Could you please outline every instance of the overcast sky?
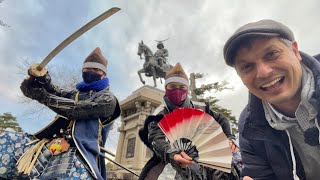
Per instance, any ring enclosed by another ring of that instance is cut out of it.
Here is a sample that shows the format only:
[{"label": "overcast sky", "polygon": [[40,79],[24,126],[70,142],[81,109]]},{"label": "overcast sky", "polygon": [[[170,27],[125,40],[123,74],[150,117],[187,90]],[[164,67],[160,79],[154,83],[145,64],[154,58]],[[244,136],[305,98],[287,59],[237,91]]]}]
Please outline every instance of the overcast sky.
[{"label": "overcast sky", "polygon": [[[0,19],[11,27],[0,27],[0,113],[9,112],[16,116],[23,129],[28,132],[35,132],[50,122],[54,114],[49,114],[49,117],[39,119],[35,118],[30,120],[25,115],[25,111],[35,104],[22,104],[19,100],[22,96],[19,86],[24,77],[17,67],[25,59],[30,59],[39,63],[52,50],[67,37],[86,23],[110,8],[116,6],[122,10],[83,35],[67,47],[50,62],[49,67],[63,67],[77,69],[80,77],[83,59],[96,47],[100,47],[105,57],[109,60],[108,71],[111,86],[111,90],[121,101],[142,85],[137,75],[137,71],[142,68],[143,63],[137,55],[138,42],[142,40],[155,52],[156,48],[155,40],[170,39],[165,42],[165,46],[169,51],[169,62],[174,65],[179,61],[187,73],[200,72],[208,75],[199,84],[227,80],[235,91],[226,91],[215,95],[221,100],[219,104],[231,110],[237,118],[247,102],[247,91],[233,69],[225,65],[222,54],[223,45],[231,34],[239,27],[246,23],[263,19],[272,19],[282,22],[291,28],[298,42],[300,50],[313,55],[319,53],[320,11],[319,13],[320,1],[314,0],[297,1],[285,0],[271,0],[267,1],[247,0],[228,0],[224,1],[212,0],[174,0],[106,0],[97,0],[93,1],[81,0],[57,0],[53,1],[45,0],[5,0],[0,3]],[[150,78],[147,83],[152,86]],[[158,85],[163,89],[159,81]]]}]

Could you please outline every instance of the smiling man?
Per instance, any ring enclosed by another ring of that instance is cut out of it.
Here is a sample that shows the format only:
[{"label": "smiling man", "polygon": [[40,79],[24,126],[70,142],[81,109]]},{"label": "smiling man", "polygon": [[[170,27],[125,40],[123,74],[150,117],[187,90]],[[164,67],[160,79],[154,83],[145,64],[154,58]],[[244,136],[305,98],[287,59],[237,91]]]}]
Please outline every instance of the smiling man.
[{"label": "smiling man", "polygon": [[229,38],[224,47],[224,55],[226,63],[234,68],[244,84],[250,92],[248,104],[242,113],[239,120],[240,144],[242,159],[244,164],[242,174],[247,179],[311,179],[311,180],[320,178],[320,162],[319,129],[320,93],[320,62],[315,58],[298,50],[298,45],[291,30],[286,26],[278,22],[271,20],[261,20],[261,21],[250,23],[241,27]]}]

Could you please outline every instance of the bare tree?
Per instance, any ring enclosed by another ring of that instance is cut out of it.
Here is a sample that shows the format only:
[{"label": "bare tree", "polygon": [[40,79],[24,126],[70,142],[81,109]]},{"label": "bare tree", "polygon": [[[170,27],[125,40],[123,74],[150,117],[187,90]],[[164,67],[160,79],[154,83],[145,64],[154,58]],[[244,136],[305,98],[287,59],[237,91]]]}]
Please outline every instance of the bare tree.
[{"label": "bare tree", "polygon": [[[80,70],[62,65],[57,66],[53,66],[49,65],[48,70],[54,84],[66,89],[71,89],[75,87],[76,83],[80,82],[81,80],[81,70]],[[34,100],[21,96],[20,101],[20,102],[25,104],[29,108],[23,113],[25,117],[26,117],[34,119],[49,119],[54,117],[49,117],[50,115],[50,109]],[[22,77],[27,77],[27,72],[31,65],[35,64],[36,62],[35,60],[31,60],[31,58],[23,58],[17,66],[18,69],[17,74]],[[23,78],[21,80],[22,83]]]},{"label": "bare tree", "polygon": [[[71,89],[75,87],[76,83],[80,82],[81,80],[81,69],[72,68],[65,65],[60,65],[56,66],[48,65],[48,71],[54,84],[55,84],[62,87],[67,89]],[[26,76],[28,70],[32,65],[38,63],[34,60],[29,59],[31,58],[23,58],[17,66],[19,75]]]},{"label": "bare tree", "polygon": [[[11,27],[9,25],[4,22],[0,19],[0,26],[9,27]],[[5,0],[0,0],[0,4],[1,3]]]},{"label": "bare tree", "polygon": [[9,27],[11,27],[9,25],[5,23],[1,20],[0,21],[0,26]]}]

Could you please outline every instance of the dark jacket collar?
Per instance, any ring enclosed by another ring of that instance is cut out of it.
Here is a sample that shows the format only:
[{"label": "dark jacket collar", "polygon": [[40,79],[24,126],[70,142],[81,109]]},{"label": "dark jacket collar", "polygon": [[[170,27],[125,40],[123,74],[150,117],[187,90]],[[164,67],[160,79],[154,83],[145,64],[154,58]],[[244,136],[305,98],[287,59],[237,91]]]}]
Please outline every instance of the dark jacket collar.
[{"label": "dark jacket collar", "polygon": [[170,101],[167,96],[164,96],[163,98],[167,108],[168,112],[172,112],[175,109],[181,107],[193,107],[193,105],[189,97],[187,95],[187,97],[184,101],[180,106],[177,106]]}]

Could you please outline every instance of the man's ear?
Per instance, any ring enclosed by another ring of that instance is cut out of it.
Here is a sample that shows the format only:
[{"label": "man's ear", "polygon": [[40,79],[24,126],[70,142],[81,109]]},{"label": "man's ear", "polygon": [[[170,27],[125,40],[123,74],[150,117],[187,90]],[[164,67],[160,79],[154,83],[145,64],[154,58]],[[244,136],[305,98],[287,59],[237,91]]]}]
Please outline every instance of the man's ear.
[{"label": "man's ear", "polygon": [[298,49],[298,45],[296,41],[295,40],[292,44],[292,50],[297,59],[300,61],[302,60],[301,56]]}]

